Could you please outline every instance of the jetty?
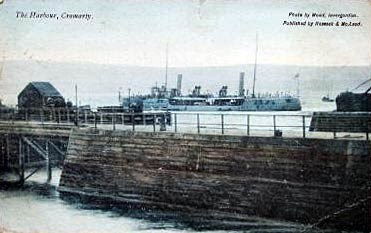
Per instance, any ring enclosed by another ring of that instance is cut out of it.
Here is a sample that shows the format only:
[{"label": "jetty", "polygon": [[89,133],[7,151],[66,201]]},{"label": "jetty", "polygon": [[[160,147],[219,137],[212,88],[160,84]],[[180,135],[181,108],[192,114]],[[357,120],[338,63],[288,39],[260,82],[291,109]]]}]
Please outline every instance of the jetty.
[{"label": "jetty", "polygon": [[[236,125],[227,121],[228,116],[221,114],[212,116],[221,124],[201,120],[206,116],[198,113],[191,116],[195,123],[183,122],[180,114],[175,112],[173,123],[161,130],[162,125],[124,124],[117,124],[110,122],[85,122],[83,116],[78,124],[54,120],[28,120],[11,118],[0,122],[0,164],[2,173],[11,172],[18,174],[20,184],[40,169],[47,169],[46,183],[51,180],[51,167],[59,166],[63,169],[58,189],[62,198],[74,198],[81,201],[115,204],[116,208],[137,208],[147,211],[159,210],[175,213],[179,216],[186,216],[192,227],[202,229],[238,229],[252,226],[243,222],[253,217],[298,222],[316,227],[361,230],[370,229],[369,216],[371,173],[371,144],[363,129],[347,128],[323,129],[319,120],[309,121],[306,115],[284,116],[279,115],[245,114],[241,129],[234,132]],[[269,134],[261,135],[254,135],[254,123],[247,121],[255,117],[271,119],[271,126],[265,128]],[[294,127],[288,125],[286,129],[277,121],[281,117],[296,117],[301,124],[295,126],[298,130],[292,134],[288,133]],[[357,137],[339,137],[340,132],[349,131],[358,132]],[[327,130],[330,137],[323,137],[323,133],[315,130],[322,131]],[[338,132],[334,139],[331,131]],[[354,121],[355,115],[347,121]],[[309,132],[310,126],[314,132]],[[358,115],[358,119],[365,119]]]}]

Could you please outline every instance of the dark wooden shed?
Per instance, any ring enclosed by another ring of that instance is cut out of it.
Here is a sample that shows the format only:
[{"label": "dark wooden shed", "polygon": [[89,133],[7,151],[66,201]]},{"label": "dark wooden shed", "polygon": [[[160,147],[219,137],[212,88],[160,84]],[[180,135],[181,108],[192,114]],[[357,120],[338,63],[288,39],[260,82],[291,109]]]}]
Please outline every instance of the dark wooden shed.
[{"label": "dark wooden shed", "polygon": [[65,101],[63,97],[60,93],[53,85],[48,82],[30,82],[20,93],[18,96],[18,108],[31,108],[54,107],[65,107],[66,105]]}]

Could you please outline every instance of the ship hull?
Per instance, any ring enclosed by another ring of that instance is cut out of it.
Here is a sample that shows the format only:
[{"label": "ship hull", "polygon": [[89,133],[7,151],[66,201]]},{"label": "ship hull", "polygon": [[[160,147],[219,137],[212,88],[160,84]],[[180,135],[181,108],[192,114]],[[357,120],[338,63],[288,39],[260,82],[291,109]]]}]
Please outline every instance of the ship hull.
[{"label": "ship hull", "polygon": [[291,97],[287,97],[285,98],[255,98],[247,99],[240,105],[234,105],[236,106],[230,105],[173,105],[169,104],[167,110],[172,111],[301,111],[301,105],[299,99]]},{"label": "ship hull", "polygon": [[247,98],[242,101],[241,104],[232,105],[228,104],[224,105],[212,104],[206,100],[204,104],[173,104],[168,99],[164,98],[160,99],[152,98],[143,100],[143,110],[146,111],[158,110],[171,111],[230,111],[301,111],[301,106],[299,98],[288,96],[284,96],[282,97],[265,97]]},{"label": "ship hull", "polygon": [[247,99],[243,104],[241,108],[241,111],[297,111],[301,110],[301,106],[300,101],[298,98],[292,97],[282,97],[278,98],[255,98]]},{"label": "ship hull", "polygon": [[241,111],[241,106],[226,106],[208,105],[203,106],[191,105],[169,105],[168,108],[169,111]]}]

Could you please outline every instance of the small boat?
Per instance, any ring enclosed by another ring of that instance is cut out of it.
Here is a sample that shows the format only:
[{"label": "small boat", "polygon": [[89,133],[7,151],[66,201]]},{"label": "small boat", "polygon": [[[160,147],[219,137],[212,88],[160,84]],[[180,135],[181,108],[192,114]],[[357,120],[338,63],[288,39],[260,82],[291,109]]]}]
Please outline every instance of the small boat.
[{"label": "small boat", "polygon": [[327,95],[322,97],[322,102],[334,102],[334,99],[332,99],[328,96],[330,95]]},{"label": "small boat", "polygon": [[326,95],[322,97],[322,102],[334,102],[334,99],[330,98],[330,92],[331,92],[330,90],[332,86],[333,85],[328,85],[327,88],[327,93]]}]

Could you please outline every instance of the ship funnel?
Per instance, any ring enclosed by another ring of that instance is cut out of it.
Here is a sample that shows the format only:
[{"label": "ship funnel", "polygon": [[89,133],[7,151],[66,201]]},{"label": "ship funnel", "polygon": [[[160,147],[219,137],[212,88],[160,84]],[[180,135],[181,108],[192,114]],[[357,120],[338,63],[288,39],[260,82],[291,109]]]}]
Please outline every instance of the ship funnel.
[{"label": "ship funnel", "polygon": [[180,97],[181,93],[182,79],[182,74],[178,74],[177,79],[177,93]]},{"label": "ship funnel", "polygon": [[244,94],[245,91],[244,86],[244,72],[240,72],[239,87],[239,96],[244,96],[245,92]]}]

